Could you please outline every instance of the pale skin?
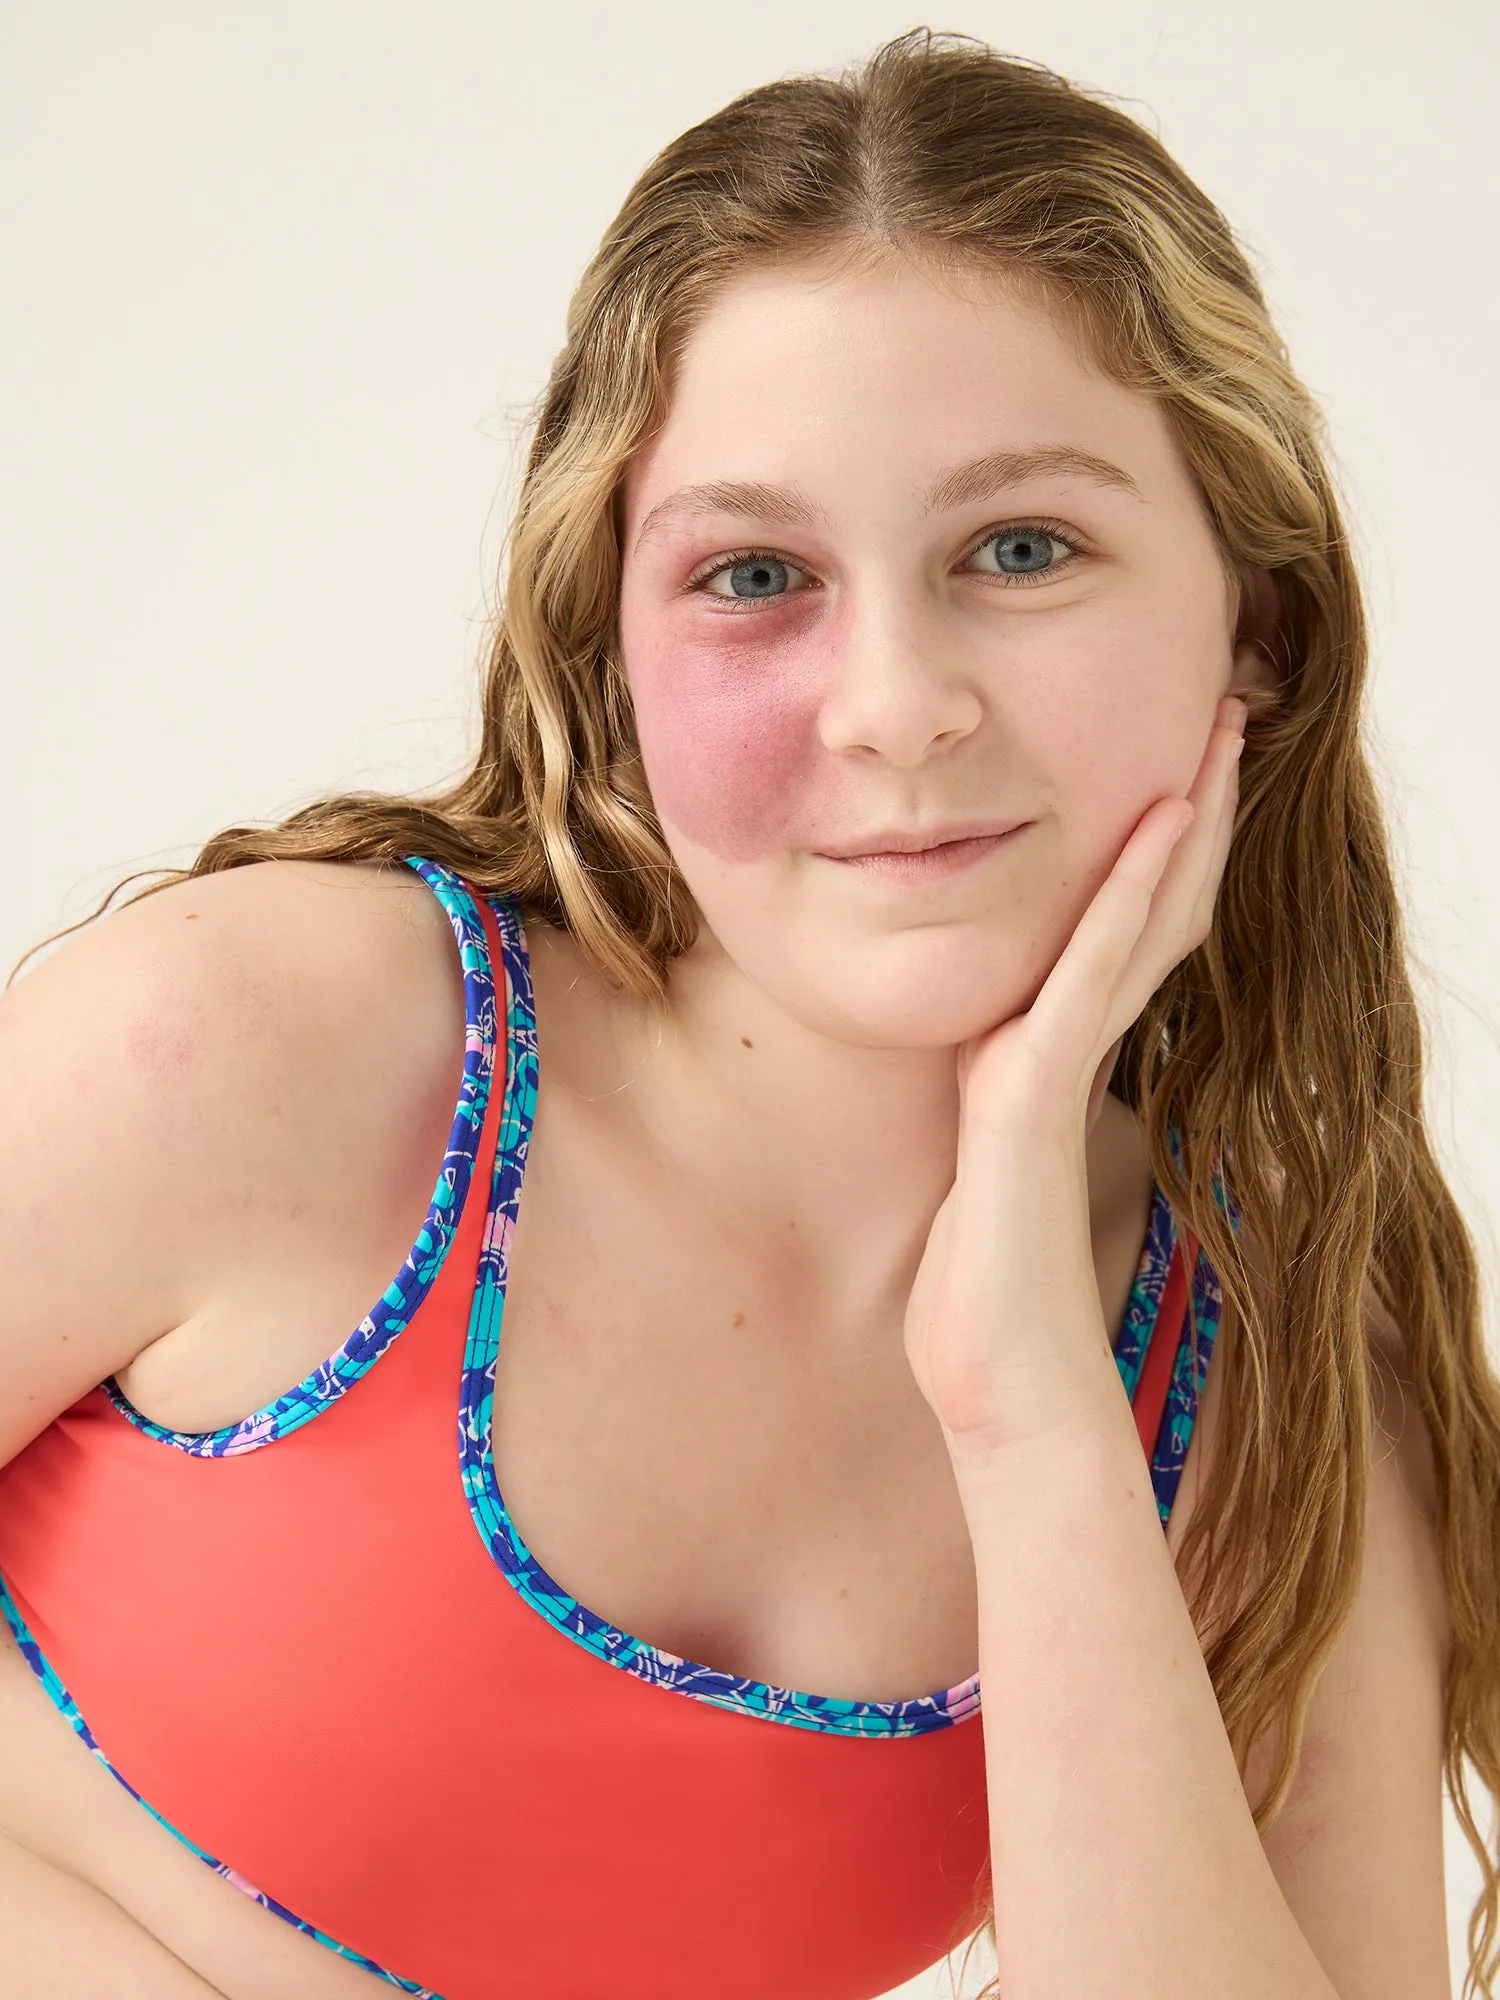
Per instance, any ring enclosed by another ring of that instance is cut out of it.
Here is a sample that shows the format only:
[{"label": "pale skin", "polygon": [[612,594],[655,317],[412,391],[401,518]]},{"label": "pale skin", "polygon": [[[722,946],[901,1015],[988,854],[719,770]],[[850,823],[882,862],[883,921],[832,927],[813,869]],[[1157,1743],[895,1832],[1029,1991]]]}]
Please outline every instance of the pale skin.
[{"label": "pale skin", "polygon": [[[669,844],[706,918],[661,1011],[606,998],[562,935],[533,927],[544,1086],[501,1370],[509,1366],[508,1498],[552,1571],[587,1603],[659,1644],[785,1685],[896,1698],[971,1672],[978,1645],[1005,1999],[1169,1990],[1295,2000],[1436,2000],[1448,1991],[1438,1812],[1443,1615],[1436,1579],[1430,1451],[1401,1390],[1396,1329],[1359,1609],[1315,1704],[1293,1805],[1263,1843],[1256,1835],[1172,1567],[1215,1429],[1212,1375],[1167,1537],[1108,1349],[1140,1243],[1143,1154],[1129,1114],[1102,1091],[1116,1040],[1170,968],[1204,934],[1233,825],[1241,702],[1266,671],[1254,646],[1237,644],[1231,600],[1195,492],[1155,411],[1092,372],[1038,307],[991,287],[940,282],[907,266],[762,273],[728,291],[691,339],[665,428],[632,467],[627,489],[620,632],[644,753]],[[452,1103],[455,984],[442,922],[426,890],[363,870],[274,867],[184,886],[99,927],[0,1006],[0,1049],[18,1083],[39,1069],[35,1125],[0,1130],[0,1211],[29,1207],[27,1242],[0,1246],[13,1326],[37,1328],[28,1352],[0,1349],[0,1454],[113,1368],[159,1421],[202,1429],[240,1417],[307,1371],[353,1323],[403,1254]],[[199,1991],[237,1999],[369,1989],[369,1978],[254,1907],[146,1820],[0,1658],[0,1740],[26,1742],[0,1791],[0,1914],[35,1968],[30,1994],[56,1983],[62,1907],[77,1951],[104,1901],[141,1939],[141,2000]],[[550,1346],[526,1333],[555,1322],[579,1368],[603,1370],[597,1301],[559,1281],[547,1187],[635,1173],[690,1240],[695,1294],[740,1310],[786,1433],[811,1422],[837,1484],[862,1493],[834,1571],[811,1529],[829,1493],[809,1491],[801,1464],[744,1458],[736,1428],[672,1429],[666,1383],[725,1380],[735,1363],[702,1325],[678,1330],[639,1271],[613,1263],[612,1342],[647,1388],[639,1408],[598,1413],[604,1443],[645,1466],[631,1545],[655,1555],[622,1571],[608,1516],[547,1410],[563,1404]],[[1028,822],[991,857],[920,887],[877,881],[818,855],[822,844],[990,815]],[[1121,467],[1142,497],[1053,470],[925,504],[942,476],[980,455],[1063,443]],[[100,1185],[61,1215],[33,1201],[36,1135],[76,1091]],[[714,1564],[649,1515],[652,1457],[731,1486]],[[746,548],[774,552],[796,602],[710,605],[696,586],[705,566]],[[1026,586],[999,581],[996,534],[1010,523],[1072,529],[1088,554]],[[781,1555],[807,1577],[805,1603],[763,1592],[754,1498],[802,1479]],[[926,1525],[908,1552],[859,1487],[865,1425],[903,1441],[885,1481]],[[643,523],[684,487],[759,487],[763,512],[691,512]],[[377,1017],[348,1024],[329,967],[354,955],[390,1002]],[[781,694],[747,731],[744,683],[770,674]],[[138,1272],[127,1246],[165,1243],[160,1269]],[[49,1868],[53,1900],[36,1900],[24,1868]],[[819,1609],[855,1578],[849,1620]]]},{"label": "pale skin", "polygon": [[[878,1244],[924,1244],[903,1321],[906,1355],[947,1442],[974,1547],[984,1685],[1006,1690],[984,1710],[1002,1987],[1006,1994],[1202,1992],[1372,1999],[1446,1992],[1436,1720],[1445,1640],[1429,1521],[1405,1487],[1388,1531],[1406,1559],[1404,1594],[1388,1597],[1378,1501],[1358,1632],[1378,1621],[1392,1654],[1365,1682],[1368,1736],[1318,1716],[1304,1764],[1324,1770],[1266,1851],[1251,1817],[1154,1509],[1146,1469],[1109,1354],[1090,1252],[1086,1133],[1114,1047],[1169,970],[1206,936],[1233,826],[1243,693],[1266,682],[1254,644],[1234,645],[1202,510],[1157,410],[1096,375],[1034,301],[890,262],[757,273],[718,302],[690,345],[667,422],[629,484],[621,627],[648,775],[673,749],[697,751],[699,781],[652,778],[668,841],[715,934],[674,1021],[700,1062],[725,999],[751,986],[768,1058],[756,1082],[789,1175],[820,1186],[818,1253],[844,1263],[827,1295],[857,1296],[851,1272],[880,1271]],[[985,814],[1032,819],[1024,835],[963,874],[910,890],[856,879],[817,852],[875,827],[923,828]],[[1137,493],[1057,474],[972,483],[960,506],[933,506],[955,467],[1034,446],[1079,447],[1131,473]],[[999,581],[995,525],[1041,520],[1092,557],[1024,590]],[[763,656],[795,692],[758,743],[736,710],[734,679],[759,680]],[[739,583],[772,594],[729,606],[704,596],[738,587],[715,548],[780,563]],[[695,503],[642,545],[640,527],[684,489]],[[1366,1811],[1342,1820],[1335,1800],[1341,1759]],[[797,785],[759,791],[757,763]]]}]

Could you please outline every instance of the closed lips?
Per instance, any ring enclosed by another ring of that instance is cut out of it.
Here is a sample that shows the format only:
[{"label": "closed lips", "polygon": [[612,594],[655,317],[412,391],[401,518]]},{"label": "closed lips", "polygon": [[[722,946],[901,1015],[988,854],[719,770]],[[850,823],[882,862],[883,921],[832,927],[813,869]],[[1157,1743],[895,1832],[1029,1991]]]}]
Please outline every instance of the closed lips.
[{"label": "closed lips", "polygon": [[884,854],[913,854],[931,851],[937,847],[968,841],[995,838],[1014,830],[1027,822],[1010,822],[970,823],[942,830],[908,834],[898,830],[882,831],[860,842],[828,847],[817,851],[827,858],[848,859]]}]

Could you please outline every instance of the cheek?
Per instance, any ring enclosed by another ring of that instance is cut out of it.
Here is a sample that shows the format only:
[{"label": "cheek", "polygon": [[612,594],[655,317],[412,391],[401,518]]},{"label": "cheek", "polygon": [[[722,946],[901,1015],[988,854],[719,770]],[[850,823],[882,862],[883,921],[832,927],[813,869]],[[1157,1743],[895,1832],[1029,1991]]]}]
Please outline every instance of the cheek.
[{"label": "cheek", "polygon": [[[798,829],[830,824],[838,780],[817,733],[817,717],[832,674],[825,650],[784,613],[737,615],[735,627],[762,626],[762,630],[688,633],[636,625],[622,612],[621,634],[646,776],[660,814],[694,843],[729,863],[754,861],[794,841]],[[765,631],[774,618],[778,632]]]},{"label": "cheek", "polygon": [[1027,762],[1045,774],[1079,837],[1105,845],[1123,838],[1154,799],[1188,791],[1205,748],[1227,661],[1221,634],[1191,615],[1159,616],[1146,604],[1121,617],[1093,622],[1072,644],[1046,648],[1033,660],[1017,661],[1010,676],[1013,723]]}]

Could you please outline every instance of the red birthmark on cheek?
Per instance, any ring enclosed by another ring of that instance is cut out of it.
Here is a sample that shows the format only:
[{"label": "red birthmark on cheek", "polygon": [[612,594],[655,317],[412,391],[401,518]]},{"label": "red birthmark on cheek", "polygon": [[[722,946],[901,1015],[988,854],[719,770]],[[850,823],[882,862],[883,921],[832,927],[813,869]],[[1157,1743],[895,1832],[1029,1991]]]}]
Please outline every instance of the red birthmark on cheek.
[{"label": "red birthmark on cheek", "polygon": [[[776,613],[698,614],[690,631],[622,631],[646,776],[661,815],[689,839],[727,862],[746,863],[795,843],[797,834],[833,823],[832,799],[841,788],[835,761],[818,736],[818,714],[835,670],[824,637],[814,640],[806,619]],[[713,621],[727,627],[763,626],[759,631],[703,629]],[[774,619],[780,631],[763,629]]]}]

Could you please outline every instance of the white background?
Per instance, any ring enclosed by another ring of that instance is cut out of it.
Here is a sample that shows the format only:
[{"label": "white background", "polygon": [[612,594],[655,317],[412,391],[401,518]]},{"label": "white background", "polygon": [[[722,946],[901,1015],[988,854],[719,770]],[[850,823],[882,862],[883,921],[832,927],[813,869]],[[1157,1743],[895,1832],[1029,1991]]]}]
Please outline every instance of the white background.
[{"label": "white background", "polygon": [[[559,342],[568,291],[632,178],[659,145],[742,89],[790,71],[839,65],[924,18],[875,1],[586,0],[565,8],[503,0],[30,1],[7,9],[0,35],[4,413],[0,444],[0,834],[8,861],[0,903],[0,970],[133,867],[184,859],[222,824],[272,817],[337,786],[422,786],[461,767],[475,738],[476,673],[495,555],[529,405]],[[1493,621],[1497,520],[1495,87],[1500,57],[1494,0],[1076,1],[1022,8],[972,0],[959,16],[927,16],[1128,98],[1248,240],[1300,371],[1325,406],[1374,624],[1371,736],[1397,841],[1430,1016],[1435,1137],[1480,1239],[1494,1301],[1500,1161],[1500,917],[1493,892],[1500,671]],[[1449,1842],[1454,1949],[1477,1881],[1465,1849]]]}]

